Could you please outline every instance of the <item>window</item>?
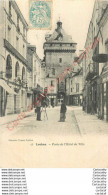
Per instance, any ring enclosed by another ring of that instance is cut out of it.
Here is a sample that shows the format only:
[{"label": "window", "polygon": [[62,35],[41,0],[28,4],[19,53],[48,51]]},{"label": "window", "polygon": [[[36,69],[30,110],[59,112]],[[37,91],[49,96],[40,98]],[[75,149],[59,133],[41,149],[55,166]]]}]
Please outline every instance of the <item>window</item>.
[{"label": "window", "polygon": [[54,86],[54,81],[51,81],[51,86]]},{"label": "window", "polygon": [[76,86],[76,92],[79,92],[79,83],[77,83]]},{"label": "window", "polygon": [[19,75],[19,63],[17,61],[15,68],[15,77],[18,77]]},{"label": "window", "polygon": [[72,46],[72,43],[69,45]]},{"label": "window", "polygon": [[34,60],[34,73],[36,70],[36,60]]},{"label": "window", "polygon": [[36,75],[34,75],[34,88],[36,85]]},{"label": "window", "polygon": [[9,14],[11,17],[11,1],[9,0]]},{"label": "window", "polygon": [[25,80],[25,68],[23,66],[22,73],[22,80]]},{"label": "window", "polygon": [[16,50],[19,51],[19,39],[20,38],[16,37]]},{"label": "window", "polygon": [[94,28],[94,38],[95,36],[95,26]]},{"label": "window", "polygon": [[19,15],[17,15],[17,31],[19,32],[20,31],[19,24]]},{"label": "window", "polygon": [[62,63],[62,58],[59,58],[59,63]]},{"label": "window", "polygon": [[19,15],[17,15],[17,27],[19,27]]},{"label": "window", "polygon": [[72,79],[71,81],[71,86],[72,84]]},{"label": "window", "polygon": [[72,93],[72,89],[71,87],[71,91]]},{"label": "window", "polygon": [[11,29],[8,25],[8,40],[11,44]]},{"label": "window", "polygon": [[52,68],[52,75],[55,75],[55,70],[56,69]]},{"label": "window", "polygon": [[12,61],[10,55],[7,56],[6,65],[6,76],[7,78],[11,78],[12,76]]},{"label": "window", "polygon": [[23,25],[23,35],[25,38],[25,27]]}]

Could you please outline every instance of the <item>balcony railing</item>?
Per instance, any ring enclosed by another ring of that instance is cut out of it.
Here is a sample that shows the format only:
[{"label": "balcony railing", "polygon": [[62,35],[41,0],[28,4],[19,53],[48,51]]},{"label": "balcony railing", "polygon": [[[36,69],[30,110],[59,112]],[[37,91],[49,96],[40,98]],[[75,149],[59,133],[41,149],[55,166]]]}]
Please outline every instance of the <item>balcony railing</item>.
[{"label": "balcony railing", "polygon": [[28,66],[28,62],[27,61],[15,48],[5,39],[4,40],[4,47],[10,52],[14,55],[15,55],[15,57],[21,61],[21,62],[27,66]]},{"label": "balcony railing", "polygon": [[95,75],[96,77],[97,73],[94,67],[94,64],[92,63],[90,63],[87,68],[86,71],[86,80],[91,80]]}]

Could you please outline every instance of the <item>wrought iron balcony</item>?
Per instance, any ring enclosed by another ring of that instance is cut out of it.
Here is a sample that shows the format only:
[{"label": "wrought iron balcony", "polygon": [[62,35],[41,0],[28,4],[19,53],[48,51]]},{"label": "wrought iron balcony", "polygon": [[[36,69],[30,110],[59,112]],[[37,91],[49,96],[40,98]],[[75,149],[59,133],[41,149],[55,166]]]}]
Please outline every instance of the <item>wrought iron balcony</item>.
[{"label": "wrought iron balcony", "polygon": [[4,47],[10,52],[14,55],[15,55],[15,57],[21,61],[21,62],[27,66],[28,66],[28,62],[27,61],[15,48],[5,39],[4,40]]},{"label": "wrought iron balcony", "polygon": [[86,79],[87,81],[92,79],[93,77],[97,75],[97,73],[94,67],[94,63],[90,63],[87,68],[86,71]]}]

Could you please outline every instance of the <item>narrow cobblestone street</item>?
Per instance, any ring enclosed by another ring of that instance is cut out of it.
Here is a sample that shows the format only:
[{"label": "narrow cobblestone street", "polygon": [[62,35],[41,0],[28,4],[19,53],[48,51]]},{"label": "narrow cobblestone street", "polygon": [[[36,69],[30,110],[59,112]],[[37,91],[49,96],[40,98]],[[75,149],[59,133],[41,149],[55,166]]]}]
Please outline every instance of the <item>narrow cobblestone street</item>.
[{"label": "narrow cobblestone street", "polygon": [[[3,135],[8,132],[9,135],[23,135],[25,136],[30,135],[32,138],[32,135],[39,136],[55,136],[53,135],[60,136],[72,136],[76,135],[81,136],[87,135],[102,134],[107,134],[108,130],[108,126],[107,122],[99,120],[97,117],[97,116],[86,114],[88,113],[83,112],[81,107],[69,107],[67,108],[66,121],[64,122],[59,122],[60,114],[60,107],[56,107],[54,108],[47,108],[47,112],[48,120],[47,119],[44,110],[42,113],[41,117],[42,121],[38,121],[37,122],[35,113],[33,112],[30,114],[25,118],[19,122],[18,126],[16,127],[11,131],[7,128],[7,124],[5,124],[0,127],[2,131],[1,131]],[[10,120],[11,124],[13,123]]]},{"label": "narrow cobblestone street", "polygon": [[[104,166],[108,154],[107,150],[107,142],[108,138],[107,134],[108,130],[108,124],[104,121],[98,119],[97,116],[87,114],[83,112],[81,107],[67,107],[66,122],[59,122],[60,112],[60,107],[53,108],[47,108],[48,120],[44,119],[44,113],[42,113],[42,121],[37,121],[36,116],[34,112],[29,113],[27,117],[20,121],[19,125],[11,131],[9,131],[5,124],[0,126],[1,132],[1,136],[0,142],[2,146],[4,152],[1,151],[2,161],[1,163],[6,167],[20,167],[20,163],[24,167],[50,167],[54,166],[55,167],[61,165],[63,160],[65,161],[63,167],[92,167],[98,164],[97,168],[98,167]],[[103,154],[103,149],[105,154],[101,160],[100,158]],[[12,116],[10,123],[15,117],[17,116]],[[8,156],[8,161],[5,161],[6,156]],[[54,163],[56,158],[56,164]],[[65,157],[63,156],[65,152]],[[104,139],[101,138],[104,137]],[[51,164],[48,163],[51,162]]]}]

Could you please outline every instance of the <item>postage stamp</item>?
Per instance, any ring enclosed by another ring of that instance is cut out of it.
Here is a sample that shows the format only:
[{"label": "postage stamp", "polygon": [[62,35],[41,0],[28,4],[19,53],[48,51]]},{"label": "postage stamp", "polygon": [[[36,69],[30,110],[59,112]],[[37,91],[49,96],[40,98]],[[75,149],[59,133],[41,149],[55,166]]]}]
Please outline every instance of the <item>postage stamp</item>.
[{"label": "postage stamp", "polygon": [[29,27],[35,29],[35,28],[38,29],[51,29],[52,11],[52,0],[30,0],[29,7]]}]

